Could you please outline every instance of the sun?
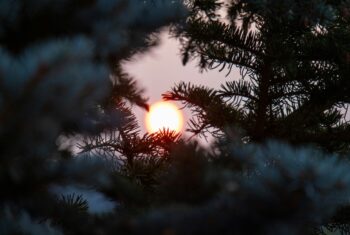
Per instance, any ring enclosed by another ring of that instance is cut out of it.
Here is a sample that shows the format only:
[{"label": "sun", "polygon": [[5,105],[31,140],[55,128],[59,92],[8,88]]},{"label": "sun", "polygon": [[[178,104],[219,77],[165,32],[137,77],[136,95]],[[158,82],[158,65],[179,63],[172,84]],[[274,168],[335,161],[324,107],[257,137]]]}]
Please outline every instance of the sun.
[{"label": "sun", "polygon": [[178,133],[182,130],[183,124],[183,117],[182,113],[177,106],[169,102],[165,102],[161,101],[151,105],[149,112],[146,115],[146,126],[149,133],[153,133],[163,129],[165,128]]}]

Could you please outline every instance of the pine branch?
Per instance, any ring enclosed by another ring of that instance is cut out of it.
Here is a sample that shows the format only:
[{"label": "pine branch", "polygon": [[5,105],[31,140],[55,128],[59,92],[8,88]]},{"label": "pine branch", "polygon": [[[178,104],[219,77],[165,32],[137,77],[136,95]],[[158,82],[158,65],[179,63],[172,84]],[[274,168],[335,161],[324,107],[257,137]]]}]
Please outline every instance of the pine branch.
[{"label": "pine branch", "polygon": [[[164,100],[171,100],[178,101],[182,102],[184,106],[190,108],[195,116],[190,120],[190,127],[189,131],[193,132],[195,134],[203,133],[207,132],[209,128],[214,128],[219,130],[223,130],[227,125],[239,125],[242,115],[239,110],[236,110],[232,107],[226,104],[218,93],[212,89],[207,88],[202,86],[200,87],[196,87],[189,83],[179,83],[169,92],[162,95]],[[221,115],[225,112],[225,116]]]},{"label": "pine branch", "polygon": [[238,99],[238,97],[245,98],[249,100],[250,101],[257,101],[257,97],[255,95],[253,91],[253,86],[248,82],[243,80],[239,80],[239,81],[226,82],[225,85],[221,85],[221,89],[218,93],[223,97],[233,101],[231,102],[236,105],[241,103],[242,100]]},{"label": "pine branch", "polygon": [[112,77],[112,83],[113,83],[111,95],[109,97],[110,100],[108,101],[111,105],[115,105],[115,103],[118,103],[121,99],[129,101],[131,104],[135,104],[147,110],[149,109],[147,102],[147,99],[143,97],[144,90],[138,88],[138,85],[136,81],[126,73],[125,73],[119,65],[114,69],[114,73]]}]

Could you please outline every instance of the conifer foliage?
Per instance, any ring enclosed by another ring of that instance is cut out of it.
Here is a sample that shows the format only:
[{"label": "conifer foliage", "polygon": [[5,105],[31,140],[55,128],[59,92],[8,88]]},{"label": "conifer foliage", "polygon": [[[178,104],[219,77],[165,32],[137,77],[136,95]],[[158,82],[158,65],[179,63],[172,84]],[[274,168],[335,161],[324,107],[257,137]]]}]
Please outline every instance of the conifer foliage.
[{"label": "conifer foliage", "polygon": [[[128,110],[123,103],[128,102],[146,107],[145,100],[133,80],[120,70],[118,64],[136,53],[141,53],[158,42],[154,34],[159,28],[178,19],[186,12],[179,1],[99,0],[95,1],[85,0],[0,0],[0,141],[1,145],[0,176],[1,187],[0,198],[0,234],[110,234],[115,233],[116,229],[110,230],[117,216],[111,215],[102,219],[91,212],[95,202],[84,197],[102,198],[104,202],[109,202],[109,197],[114,199],[113,205],[126,203],[122,196],[133,190],[127,179],[115,174],[97,154],[90,158],[81,155],[75,156],[70,152],[59,147],[58,138],[63,135],[96,135],[104,130],[122,126],[126,131],[136,128]],[[105,108],[107,102],[116,104],[114,109]],[[128,143],[136,145],[135,141],[127,139]],[[126,138],[133,137],[129,132]],[[133,201],[130,195],[127,200]]]},{"label": "conifer foliage", "polygon": [[[234,199],[220,198],[213,207],[199,209],[199,224],[205,224],[208,219],[215,225],[217,230],[210,230],[211,224],[204,230],[211,234],[218,230],[224,234],[323,234],[333,230],[346,234],[350,233],[347,202],[343,205],[340,198],[321,198],[327,190],[320,189],[329,184],[319,174],[323,169],[329,172],[324,174],[330,179],[339,174],[343,180],[348,175],[339,168],[329,171],[320,166],[331,166],[330,161],[338,161],[329,156],[319,158],[317,153],[307,150],[293,150],[289,147],[276,144],[266,144],[271,138],[286,142],[294,146],[310,145],[332,154],[349,155],[349,117],[347,113],[349,102],[349,61],[350,43],[349,17],[350,1],[306,1],[284,0],[280,1],[240,0],[219,1],[215,0],[189,0],[185,3],[191,12],[185,24],[173,28],[172,32],[181,42],[182,60],[184,65],[190,60],[196,60],[201,71],[217,69],[232,77],[232,81],[226,82],[218,90],[182,82],[163,95],[164,99],[179,101],[192,110],[193,116],[189,123],[189,130],[196,135],[214,134],[219,140],[218,151],[224,155],[214,158],[234,166],[234,171],[243,173],[227,187],[237,190]],[[324,208],[318,213],[314,213],[318,204],[323,206],[330,201],[340,203],[332,209],[339,209],[328,214],[329,210]],[[247,155],[239,151],[238,143],[242,144],[244,152],[252,146],[258,151]],[[195,212],[183,211],[187,216],[194,216]],[[308,210],[301,212],[298,208],[298,204]],[[305,182],[306,178],[316,180],[312,182]],[[292,184],[284,181],[290,177]],[[221,218],[211,220],[212,216]],[[256,159],[250,163],[247,159]],[[232,228],[226,227],[229,222]],[[332,190],[335,195],[341,195]]]},{"label": "conifer foliage", "polygon": [[[60,235],[132,234],[241,234],[326,234],[330,232],[350,233],[349,202],[350,195],[349,126],[344,112],[349,102],[349,1],[245,0],[233,0],[222,2],[216,0],[152,1],[130,0],[0,0],[0,234]],[[151,134],[141,135],[131,105],[137,105],[147,110],[148,106],[143,92],[132,77],[123,71],[121,63],[157,44],[157,33],[164,25],[171,25],[173,33],[182,41],[183,63],[198,57],[201,69],[228,68],[228,73],[236,66],[240,69],[241,79],[226,83],[218,90],[182,83],[164,95],[164,99],[180,101],[194,111],[189,130],[196,134],[209,134],[215,137],[215,143],[206,148],[180,138],[179,134],[166,130]],[[74,151],[65,146],[64,139],[73,141]],[[219,16],[223,11],[228,12],[225,20]]]},{"label": "conifer foliage", "polygon": [[[181,101],[195,111],[190,130],[195,133],[205,133],[208,128],[222,129],[233,124],[242,129],[247,141],[263,141],[267,138],[275,138],[295,144],[313,143],[329,151],[349,151],[349,125],[344,110],[348,110],[349,98],[349,39],[350,35],[349,20],[349,1],[296,1],[292,0],[274,1],[254,1],[246,0],[218,1],[214,0],[202,1],[186,1],[191,13],[187,19],[186,25],[175,28],[173,33],[182,41],[182,58],[185,65],[189,59],[196,58],[202,70],[212,69],[227,70],[227,76],[232,76],[233,80],[222,84],[221,89],[214,90],[185,83],[177,84],[170,93],[165,94],[165,99]],[[230,73],[235,67],[239,69],[240,75]],[[223,117],[218,117],[221,112]]]}]

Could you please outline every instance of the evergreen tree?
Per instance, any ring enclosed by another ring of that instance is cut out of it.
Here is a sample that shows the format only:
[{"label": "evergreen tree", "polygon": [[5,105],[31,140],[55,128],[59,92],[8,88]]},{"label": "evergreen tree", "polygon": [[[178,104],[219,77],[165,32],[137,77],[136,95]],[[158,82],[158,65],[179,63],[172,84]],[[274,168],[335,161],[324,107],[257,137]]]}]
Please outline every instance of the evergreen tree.
[{"label": "evergreen tree", "polygon": [[[193,233],[210,234],[219,231],[224,234],[325,234],[326,230],[349,234],[348,202],[340,203],[341,199],[319,199],[323,187],[329,183],[318,178],[323,160],[326,165],[332,165],[325,158],[319,159],[313,157],[318,154],[305,150],[291,151],[290,147],[273,144],[264,144],[270,139],[278,139],[296,146],[310,145],[333,154],[348,155],[350,134],[347,113],[349,102],[349,17],[350,1],[264,1],[236,0],[223,2],[214,0],[202,1],[188,0],[186,3],[191,12],[185,24],[173,28],[172,33],[182,42],[182,58],[184,65],[191,59],[197,59],[201,71],[211,69],[228,70],[227,77],[234,68],[239,68],[241,78],[225,83],[217,90],[182,82],[163,95],[165,100],[180,101],[193,112],[189,130],[196,135],[213,135],[222,140],[214,151],[220,152],[219,156],[214,156],[215,161],[223,162],[228,165],[217,172],[234,172],[240,175],[227,188],[237,190],[233,198],[218,198],[213,207],[208,204],[195,210],[185,209],[181,212],[201,224],[212,223],[206,227],[198,230],[198,226],[193,226]],[[327,209],[314,213],[317,206],[329,201],[339,202],[334,211],[327,215]],[[254,146],[258,151],[247,155],[239,151],[240,144],[243,150]],[[347,175],[336,170],[324,174],[331,178],[339,174],[345,179]],[[299,167],[304,165],[306,158],[311,165],[303,170]],[[257,162],[243,163],[252,156]],[[304,179],[312,179],[317,180],[310,184]],[[277,155],[279,160],[266,159]],[[299,215],[299,206],[306,210]],[[238,195],[244,195],[241,202]],[[180,217],[173,220],[180,223]],[[176,228],[185,233],[180,226]],[[294,182],[299,182],[300,189]],[[291,179],[290,183],[286,182],[287,178]]]},{"label": "evergreen tree", "polygon": [[[96,1],[82,0],[29,0],[0,0],[0,141],[1,145],[0,176],[1,187],[0,198],[0,234],[114,234],[118,225],[116,216],[110,208],[111,213],[102,217],[90,211],[95,204],[84,197],[91,194],[103,199],[101,204],[113,199],[113,205],[140,201],[138,193],[130,194],[138,188],[132,186],[126,179],[113,173],[98,157],[75,156],[68,151],[58,148],[57,139],[63,135],[91,135],[116,126],[132,124],[134,120],[126,120],[123,102],[129,101],[146,108],[144,99],[133,81],[118,71],[118,64],[136,53],[141,53],[157,43],[157,38],[154,34],[161,27],[172,22],[182,16],[185,12],[181,2],[124,0],[100,0]],[[114,97],[118,112],[101,108],[101,105],[113,91],[119,92]],[[73,194],[67,188],[73,188]]]},{"label": "evergreen tree", "polygon": [[[348,1],[338,1],[232,1],[228,7],[229,19],[225,22],[220,21],[217,12],[223,4],[213,0],[186,1],[190,15],[184,25],[177,25],[176,33],[184,42],[184,63],[191,57],[199,56],[202,68],[210,68],[216,65],[239,66],[250,80],[228,83],[220,91],[180,84],[164,98],[179,100],[193,108],[195,116],[191,123],[194,134],[208,132],[218,137],[210,152],[191,142],[184,141],[176,134],[166,130],[153,134],[140,135],[137,122],[129,106],[137,105],[147,109],[147,102],[134,80],[122,70],[120,63],[136,53],[141,53],[157,43],[156,31],[161,27],[184,17],[185,10],[180,1],[91,0],[0,0],[0,204],[0,234],[252,234],[323,234],[329,231],[349,232],[348,202],[350,195],[350,163],[344,158],[339,158],[334,152],[347,153],[347,123],[341,123],[342,116],[335,108],[347,104],[347,73]],[[77,137],[80,149],[76,155],[57,143],[62,136]],[[291,146],[268,140],[277,137],[294,145],[312,143],[331,152],[326,154],[314,148]],[[299,126],[304,117],[306,125]]]},{"label": "evergreen tree", "polygon": [[[350,50],[349,1],[297,1],[293,0],[269,1],[234,0],[225,2],[214,0],[201,1],[187,0],[187,5],[191,12],[184,26],[174,28],[173,33],[182,41],[182,56],[184,65],[189,59],[198,58],[200,69],[228,69],[228,76],[233,68],[238,68],[241,77],[225,83],[217,90],[196,86],[186,83],[177,84],[172,91],[164,95],[164,99],[181,101],[193,110],[194,116],[190,130],[196,134],[215,131],[219,135],[229,126],[234,125],[242,130],[245,141],[254,142],[262,142],[270,138],[283,140],[293,144],[314,144],[328,151],[348,152],[350,133],[349,120],[344,110],[348,110],[349,98],[349,54]],[[221,16],[224,11],[226,18]]]}]

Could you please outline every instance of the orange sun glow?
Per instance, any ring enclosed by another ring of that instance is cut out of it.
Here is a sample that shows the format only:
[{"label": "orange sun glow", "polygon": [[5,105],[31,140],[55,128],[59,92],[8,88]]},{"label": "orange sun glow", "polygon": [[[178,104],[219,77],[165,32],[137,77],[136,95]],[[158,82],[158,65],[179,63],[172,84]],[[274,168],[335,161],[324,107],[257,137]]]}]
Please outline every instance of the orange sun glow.
[{"label": "orange sun glow", "polygon": [[146,115],[146,126],[149,133],[153,133],[163,129],[169,129],[169,130],[177,132],[177,133],[181,131],[183,124],[183,118],[182,113],[179,109],[178,107],[171,103],[161,101],[151,105],[150,110]]}]

